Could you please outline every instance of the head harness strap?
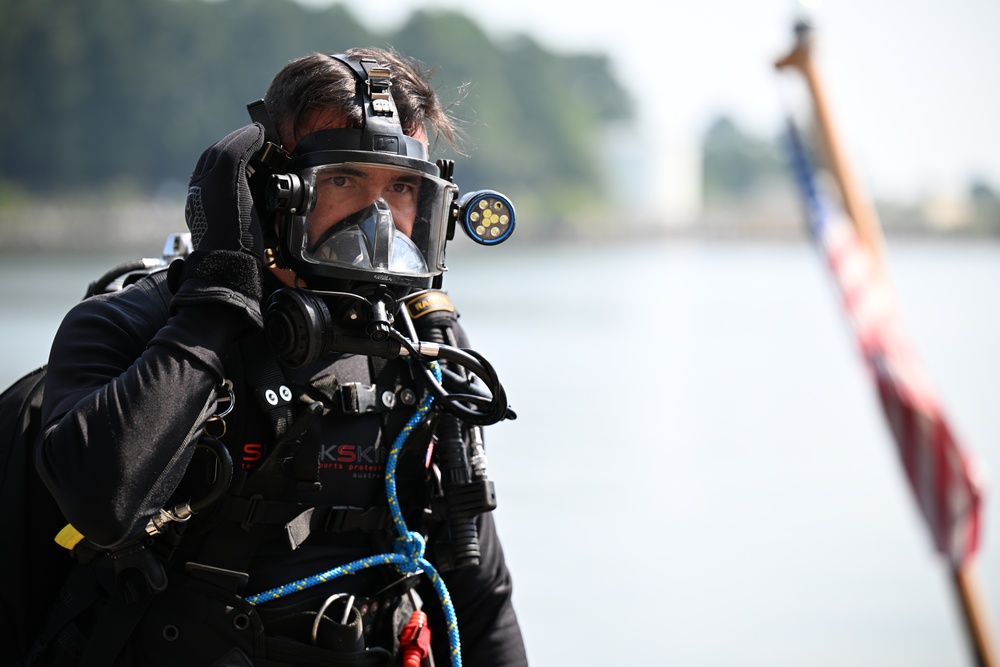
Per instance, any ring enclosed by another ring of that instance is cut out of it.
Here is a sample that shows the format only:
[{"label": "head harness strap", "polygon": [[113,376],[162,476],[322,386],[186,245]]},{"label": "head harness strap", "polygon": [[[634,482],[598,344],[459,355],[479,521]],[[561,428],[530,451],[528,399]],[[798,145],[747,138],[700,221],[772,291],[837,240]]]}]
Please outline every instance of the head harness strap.
[{"label": "head harness strap", "polygon": [[356,58],[343,54],[334,55],[328,54],[330,58],[346,64],[355,75],[359,94],[362,99],[363,123],[359,145],[338,147],[345,149],[356,149],[400,155],[424,160],[428,159],[427,150],[424,142],[407,136],[401,126],[398,112],[391,91],[392,82],[390,68],[386,65],[381,65],[373,58]]}]

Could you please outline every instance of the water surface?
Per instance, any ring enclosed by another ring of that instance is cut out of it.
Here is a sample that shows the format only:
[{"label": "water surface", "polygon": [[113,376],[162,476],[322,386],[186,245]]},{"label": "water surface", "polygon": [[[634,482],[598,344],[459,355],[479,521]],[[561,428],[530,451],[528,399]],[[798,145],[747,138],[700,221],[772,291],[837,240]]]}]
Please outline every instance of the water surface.
[{"label": "water surface", "polygon": [[[872,388],[822,265],[807,244],[721,243],[686,241],[598,247],[457,247],[445,282],[478,349],[494,363],[519,418],[490,428],[486,437],[500,504],[496,514],[515,581],[515,600],[534,665],[929,666],[971,664],[946,568],[936,555],[907,488]],[[891,268],[914,344],[934,381],[958,434],[995,471],[1000,471],[1000,242],[934,243],[890,240]],[[95,276],[124,258],[5,257],[0,258],[0,385],[44,362],[57,322]],[[988,498],[980,570],[995,619],[1000,612],[1000,519]]]}]

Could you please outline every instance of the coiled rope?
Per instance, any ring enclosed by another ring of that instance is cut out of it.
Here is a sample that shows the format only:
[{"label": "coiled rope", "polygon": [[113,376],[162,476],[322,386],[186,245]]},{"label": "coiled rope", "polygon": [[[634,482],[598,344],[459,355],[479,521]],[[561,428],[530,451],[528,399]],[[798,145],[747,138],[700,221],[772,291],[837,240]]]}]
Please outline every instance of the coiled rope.
[{"label": "coiled rope", "polygon": [[[422,572],[427,575],[442,604],[447,627],[452,667],[462,667],[461,650],[456,612],[447,587],[432,564],[424,558],[425,541],[422,535],[408,529],[399,506],[395,476],[396,468],[401,450],[412,432],[425,418],[435,397],[428,393],[396,438],[388,456],[385,473],[385,483],[387,498],[394,526],[398,535],[395,541],[394,553],[381,554],[368,557],[247,597],[247,601],[253,605],[264,603],[374,566],[392,564],[403,574],[413,574]],[[440,365],[436,361],[429,364],[437,380],[441,383],[442,375]]]}]

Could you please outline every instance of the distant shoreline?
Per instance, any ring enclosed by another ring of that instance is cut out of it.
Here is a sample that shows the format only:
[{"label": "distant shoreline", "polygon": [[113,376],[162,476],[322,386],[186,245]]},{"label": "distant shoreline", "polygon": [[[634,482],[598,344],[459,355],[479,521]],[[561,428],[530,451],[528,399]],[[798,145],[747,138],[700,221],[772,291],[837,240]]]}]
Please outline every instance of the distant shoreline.
[{"label": "distant shoreline", "polygon": [[[76,253],[97,254],[108,252],[140,256],[158,255],[169,233],[186,232],[182,199],[150,199],[111,204],[87,203],[76,205],[49,203],[34,207],[22,206],[0,207],[0,255],[12,253]],[[729,241],[808,242],[805,224],[787,215],[765,218],[750,211],[738,213],[709,210],[695,222],[682,225],[668,225],[651,221],[639,224],[622,221],[581,230],[562,225],[531,225],[530,221],[520,221],[517,232],[507,244],[566,245],[683,239]],[[890,226],[885,230],[888,238],[943,239],[1000,239],[999,234],[965,228],[942,230],[913,228],[897,229]],[[464,238],[449,247],[464,245]]]}]

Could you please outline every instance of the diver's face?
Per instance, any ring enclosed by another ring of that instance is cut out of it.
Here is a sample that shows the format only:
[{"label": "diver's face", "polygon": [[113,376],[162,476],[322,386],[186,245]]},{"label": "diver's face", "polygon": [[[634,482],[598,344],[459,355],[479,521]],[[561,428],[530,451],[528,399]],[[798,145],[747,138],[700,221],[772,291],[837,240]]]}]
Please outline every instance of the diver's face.
[{"label": "diver's face", "polygon": [[370,206],[378,200],[384,201],[391,211],[396,228],[407,236],[411,236],[417,212],[420,177],[411,172],[382,166],[352,163],[341,165],[334,165],[317,171],[315,185],[317,194],[316,207],[308,217],[307,235],[310,247],[315,245],[330,229],[349,216]]},{"label": "diver's face", "polygon": [[[339,173],[333,170],[317,176],[317,205],[310,217],[307,232],[309,244],[313,245],[329,231],[335,224],[350,215],[365,208],[381,198],[389,205],[397,229],[411,237],[416,214],[418,178],[403,171],[395,172],[389,168],[351,165]],[[303,130],[286,144],[286,149],[290,154],[302,138],[313,132],[329,129],[341,129],[349,126],[344,115],[334,109],[311,111],[302,125]],[[427,144],[427,135],[422,126],[409,135]]]}]

